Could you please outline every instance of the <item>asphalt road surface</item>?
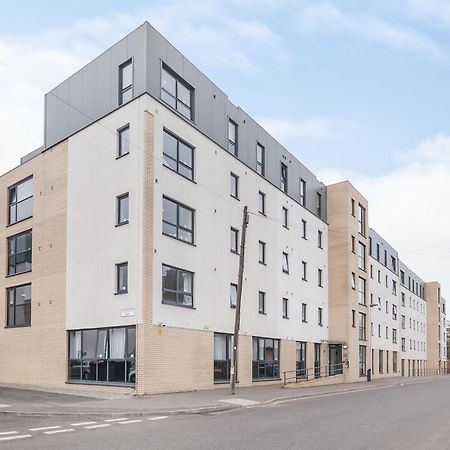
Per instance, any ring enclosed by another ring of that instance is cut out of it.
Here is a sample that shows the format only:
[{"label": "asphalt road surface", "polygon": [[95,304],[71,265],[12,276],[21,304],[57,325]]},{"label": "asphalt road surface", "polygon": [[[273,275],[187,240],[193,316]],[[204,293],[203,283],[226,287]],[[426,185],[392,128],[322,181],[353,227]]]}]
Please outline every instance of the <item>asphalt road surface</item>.
[{"label": "asphalt road surface", "polygon": [[195,415],[117,418],[113,420],[96,417],[63,418],[59,417],[35,418],[0,416],[0,449],[46,450],[57,449],[144,449],[148,450],[221,449],[271,449],[344,449],[348,450],[381,449],[418,449],[423,450],[450,449],[450,376],[408,385],[399,385],[354,392],[317,396],[306,399],[286,400],[270,405],[249,407],[226,412],[201,415]]}]

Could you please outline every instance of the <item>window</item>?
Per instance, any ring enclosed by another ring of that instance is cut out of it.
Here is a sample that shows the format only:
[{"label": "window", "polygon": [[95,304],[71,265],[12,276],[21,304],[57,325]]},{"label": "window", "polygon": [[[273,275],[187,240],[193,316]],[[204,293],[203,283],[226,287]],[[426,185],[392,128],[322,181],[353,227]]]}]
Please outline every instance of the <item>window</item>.
[{"label": "window", "polygon": [[84,382],[123,383],[134,384],[136,380],[135,359],[135,352],[136,332],[135,327],[123,327],[119,328],[109,328],[69,331],[69,382]]},{"label": "window", "polygon": [[394,273],[395,272],[397,271],[396,266],[396,258],[393,256],[391,256],[391,267]]},{"label": "window", "polygon": [[379,323],[378,328],[378,337],[382,338],[381,337],[381,326]]},{"label": "window", "polygon": [[163,132],[163,160],[164,166],[168,167],[182,176],[190,180],[194,180],[194,151],[193,147],[170,133],[166,129]]},{"label": "window", "polygon": [[306,303],[302,303],[301,308],[301,314],[302,322],[305,323],[307,322],[307,305]]},{"label": "window", "polygon": [[366,346],[362,345],[360,345],[359,348],[359,375],[361,376],[365,376],[366,372]]},{"label": "window", "polygon": [[303,281],[307,281],[307,262],[303,261],[302,262],[302,279]]},{"label": "window", "polygon": [[388,301],[386,299],[385,306],[385,311],[388,315],[389,312],[389,308],[388,305],[389,305]]},{"label": "window", "polygon": [[279,340],[277,339],[253,337],[253,353],[252,374],[253,380],[279,378]]},{"label": "window", "polygon": [[300,203],[302,206],[306,206],[306,184],[305,180],[301,179],[300,180]]},{"label": "window", "polygon": [[351,236],[351,248],[353,253],[355,253],[355,237],[353,236]]},{"label": "window", "polygon": [[376,245],[376,258],[378,262],[380,259],[380,246],[378,242]]},{"label": "window", "polygon": [[283,217],[283,227],[288,228],[288,209],[286,207],[282,207]]},{"label": "window", "polygon": [[366,314],[362,313],[359,313],[359,339],[362,340],[366,340]]},{"label": "window", "polygon": [[358,204],[358,230],[361,235],[365,236],[366,222],[366,211],[364,207],[360,204]]},{"label": "window", "polygon": [[358,300],[359,304],[364,305],[366,305],[365,292],[366,294],[366,280],[360,277],[359,276],[358,285]]},{"label": "window", "polygon": [[129,222],[129,194],[127,193],[117,197],[117,223],[116,223],[118,226],[126,224],[130,223]]},{"label": "window", "polygon": [[405,329],[406,322],[406,318],[403,314],[401,317],[401,328],[404,329]]},{"label": "window", "polygon": [[193,307],[193,273],[188,271],[162,264],[162,303],[169,304],[180,306]]},{"label": "window", "polygon": [[322,197],[320,193],[316,193],[316,212],[318,217],[321,217],[322,207]]},{"label": "window", "polygon": [[260,191],[259,192],[259,213],[265,215],[265,206],[266,194]]},{"label": "window", "polygon": [[319,326],[323,326],[323,308],[319,307],[318,308],[318,324]]},{"label": "window", "polygon": [[238,156],[238,126],[233,120],[229,119],[228,124],[228,148],[229,152],[236,156]]},{"label": "window", "polygon": [[10,225],[28,218],[32,217],[33,211],[33,178],[29,178],[22,181],[13,186],[9,187],[8,191],[9,203],[9,220],[8,222]]},{"label": "window", "polygon": [[288,189],[288,170],[287,166],[283,163],[281,163],[280,183],[280,189],[286,193],[287,193]]},{"label": "window", "polygon": [[236,175],[232,173],[230,173],[230,194],[233,198],[238,199],[239,199],[239,186],[238,181],[239,183],[239,177]]},{"label": "window", "polygon": [[266,263],[266,256],[265,251],[266,247],[266,243],[262,241],[259,241],[259,263],[265,265]]},{"label": "window", "polygon": [[166,197],[163,197],[163,218],[162,229],[163,234],[173,237],[179,240],[193,244],[194,242],[194,210],[175,201]]},{"label": "window", "polygon": [[297,342],[296,345],[296,377],[299,378],[306,378],[306,349],[307,343],[305,342]]},{"label": "window", "polygon": [[405,307],[405,293],[402,292],[401,295],[401,306]]},{"label": "window", "polygon": [[405,283],[405,274],[403,270],[400,270],[400,276],[401,284],[404,285]]},{"label": "window", "polygon": [[32,270],[32,231],[28,231],[8,238],[8,275],[13,275],[25,272],[28,272]]},{"label": "window", "polygon": [[265,292],[259,291],[258,296],[258,303],[259,313],[261,314],[265,314],[265,296],[266,296]]},{"label": "window", "polygon": [[128,60],[119,66],[119,106],[127,102],[133,98],[133,68],[132,59]]},{"label": "window", "polygon": [[397,284],[395,280],[392,280],[392,291],[393,295],[397,295]]},{"label": "window", "polygon": [[18,327],[31,326],[31,284],[23,285],[7,289],[7,327]]},{"label": "window", "polygon": [[383,350],[379,350],[379,373],[382,374],[383,372]]},{"label": "window", "polygon": [[318,230],[318,247],[321,249],[323,249],[322,239],[323,235],[322,231]]},{"label": "window", "polygon": [[194,89],[174,72],[163,64],[161,75],[161,99],[170,106],[175,109],[188,119],[193,120],[193,95]]},{"label": "window", "polygon": [[288,300],[287,298],[283,298],[282,301],[282,310],[283,318],[288,319]]},{"label": "window", "polygon": [[366,269],[366,246],[360,242],[359,241],[358,252],[358,264],[360,269],[365,271]]},{"label": "window", "polygon": [[230,307],[232,308],[236,308],[237,300],[237,284],[233,283],[231,283],[230,286]]},{"label": "window", "polygon": [[283,258],[282,263],[282,267],[283,273],[289,274],[289,265],[288,254],[284,252],[283,252],[282,256]]},{"label": "window", "polygon": [[351,213],[354,218],[355,216],[355,201],[352,197],[351,202]]},{"label": "window", "polygon": [[378,297],[378,310],[381,311],[381,306],[382,300],[381,302],[381,297]]},{"label": "window", "polygon": [[214,333],[214,382],[218,383],[230,380],[230,375],[231,361],[233,348],[232,344],[233,340],[233,336],[231,334],[219,333]]},{"label": "window", "polygon": [[389,329],[386,325],[385,330],[385,338],[388,339],[389,337]]},{"label": "window", "polygon": [[403,338],[401,340],[401,349],[404,353],[406,350],[406,340],[407,339]]},{"label": "window", "polygon": [[397,320],[397,306],[393,304],[392,307],[392,318],[395,320]]},{"label": "window", "polygon": [[356,328],[356,311],[354,310],[352,310],[352,327],[355,328]]},{"label": "window", "polygon": [[126,294],[128,291],[128,263],[119,263],[121,264],[116,264],[116,294]]},{"label": "window", "polygon": [[370,278],[373,279],[373,265],[370,265]]},{"label": "window", "polygon": [[377,275],[377,280],[380,284],[381,282],[381,272],[382,271],[378,270]]},{"label": "window", "polygon": [[318,285],[319,287],[323,287],[323,271],[322,269],[318,269]]},{"label": "window", "polygon": [[129,135],[130,129],[129,125],[126,125],[126,126],[118,130],[118,152],[117,157],[119,158],[128,154],[129,154],[130,142],[130,137]]},{"label": "window", "polygon": [[230,233],[230,251],[237,254],[238,252],[238,247],[239,231],[236,229],[232,227],[231,226]]},{"label": "window", "polygon": [[306,240],[307,238],[307,223],[306,221],[302,219],[302,238]]},{"label": "window", "polygon": [[256,146],[256,172],[263,176],[265,175],[265,147],[258,142]]},{"label": "window", "polygon": [[372,256],[372,237],[369,237],[369,255]]},{"label": "window", "polygon": [[396,373],[397,373],[398,370],[397,365],[398,356],[396,355],[398,355],[397,351],[393,351],[393,372]]},{"label": "window", "polygon": [[392,341],[395,345],[397,342],[397,331],[396,329],[392,329]]},{"label": "window", "polygon": [[356,290],[356,277],[355,273],[352,272],[351,275],[351,283],[352,289]]}]

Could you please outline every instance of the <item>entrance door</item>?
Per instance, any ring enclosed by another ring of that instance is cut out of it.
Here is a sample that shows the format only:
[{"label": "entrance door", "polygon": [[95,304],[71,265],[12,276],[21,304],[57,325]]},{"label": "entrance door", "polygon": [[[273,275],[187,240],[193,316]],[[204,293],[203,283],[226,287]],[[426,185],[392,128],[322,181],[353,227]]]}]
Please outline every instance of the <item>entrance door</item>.
[{"label": "entrance door", "polygon": [[319,378],[321,375],[321,366],[320,368],[321,363],[321,359],[320,355],[321,349],[321,344],[319,343],[315,343],[314,346],[314,374],[315,378]]},{"label": "entrance door", "polygon": [[401,361],[401,374],[403,378],[405,375],[405,361],[403,358]]},{"label": "entrance door", "polygon": [[329,375],[342,374],[342,344],[330,344],[329,347]]}]

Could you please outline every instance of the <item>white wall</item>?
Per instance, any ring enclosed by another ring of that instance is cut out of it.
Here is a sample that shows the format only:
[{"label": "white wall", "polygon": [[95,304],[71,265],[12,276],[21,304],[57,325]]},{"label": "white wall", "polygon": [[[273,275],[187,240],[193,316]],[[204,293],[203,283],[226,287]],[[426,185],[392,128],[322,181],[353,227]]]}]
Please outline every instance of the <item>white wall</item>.
[{"label": "white wall", "polygon": [[[251,213],[247,237],[245,277],[242,305],[242,332],[251,335],[320,342],[328,338],[327,261],[327,225],[261,177],[160,104],[147,96],[149,111],[155,114],[155,152],[157,161],[155,167],[155,208],[154,212],[155,266],[156,280],[153,294],[154,323],[170,326],[227,332],[232,333],[234,321],[234,310],[229,307],[230,282],[237,282],[238,256],[230,252],[230,227],[241,228],[243,206],[247,204]],[[195,247],[162,235],[162,195],[167,195],[195,209]],[[161,268],[162,262],[194,272],[194,309],[161,304]],[[195,147],[195,184],[162,166],[162,149],[163,125]],[[230,197],[230,170],[239,176],[240,202]],[[267,267],[258,263],[258,240],[266,241]],[[266,193],[266,218],[258,214],[258,190]],[[258,290],[266,292],[266,316],[258,313]],[[290,275],[282,273],[282,251],[289,252]],[[289,208],[289,231],[282,227],[282,205]],[[289,298],[289,319],[282,319],[282,297]],[[301,281],[301,260],[308,262],[308,282]],[[308,303],[308,324],[301,321],[301,302]],[[302,239],[300,226],[302,217],[308,223],[308,240]],[[317,247],[317,229],[323,230],[323,250]],[[323,268],[323,288],[317,286],[317,268]],[[323,327],[317,325],[317,309],[323,307]],[[292,179],[291,184],[300,182]],[[256,142],[250,144],[256,149]]]},{"label": "white wall", "polygon": [[[68,155],[67,255],[67,299],[66,324],[68,329],[116,326],[134,324],[140,320],[142,289],[142,157],[140,149],[143,137],[141,100],[137,99],[69,138]],[[116,228],[116,196],[129,192],[130,210],[130,223]],[[128,262],[129,281],[127,294],[115,295],[115,263]],[[130,123],[130,139],[133,144],[128,155],[116,160],[118,139],[116,129]]]}]

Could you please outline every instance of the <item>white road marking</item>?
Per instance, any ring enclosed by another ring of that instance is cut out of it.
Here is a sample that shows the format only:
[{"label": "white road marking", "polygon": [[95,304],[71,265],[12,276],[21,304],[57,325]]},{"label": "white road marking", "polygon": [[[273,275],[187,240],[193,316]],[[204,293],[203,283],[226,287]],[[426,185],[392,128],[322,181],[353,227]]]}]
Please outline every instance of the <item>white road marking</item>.
[{"label": "white road marking", "polygon": [[33,436],[30,434],[26,434],[28,435],[17,435],[13,436],[5,437],[0,438],[0,441],[6,441],[10,440],[21,439],[31,437]]},{"label": "white road marking", "polygon": [[60,426],[48,426],[50,427],[46,427],[32,428],[28,430],[30,431],[39,431],[50,430],[63,428]]},{"label": "white road marking", "polygon": [[144,420],[136,419],[138,420],[133,420],[118,422],[120,424],[128,424],[139,423],[143,421]]},{"label": "white road marking", "polygon": [[70,432],[74,431],[74,428],[70,428],[66,429],[63,429],[51,431],[48,431],[44,432],[44,434],[51,435],[59,433],[63,433]]},{"label": "white road marking", "polygon": [[261,403],[262,402],[245,399],[239,398],[234,398],[232,399],[225,399],[219,400],[220,402],[232,404],[240,406],[251,406],[256,405]]},{"label": "white road marking", "polygon": [[106,422],[116,422],[128,420],[128,418],[117,418],[115,419],[109,419],[103,420]]},{"label": "white road marking", "polygon": [[81,426],[95,424],[98,422],[93,421],[89,421],[87,422],[73,423],[69,425],[73,426]]},{"label": "white road marking", "polygon": [[88,429],[93,429],[106,427],[110,427],[112,425],[110,424],[99,424],[97,425],[86,426],[83,428]]},{"label": "white road marking", "polygon": [[158,416],[156,417],[152,417],[148,418],[149,421],[153,421],[158,420],[166,419],[169,417],[167,416]]},{"label": "white road marking", "polygon": [[9,431],[7,432],[0,432],[0,436],[3,435],[3,436],[5,435],[18,434],[18,432],[16,431]]}]

